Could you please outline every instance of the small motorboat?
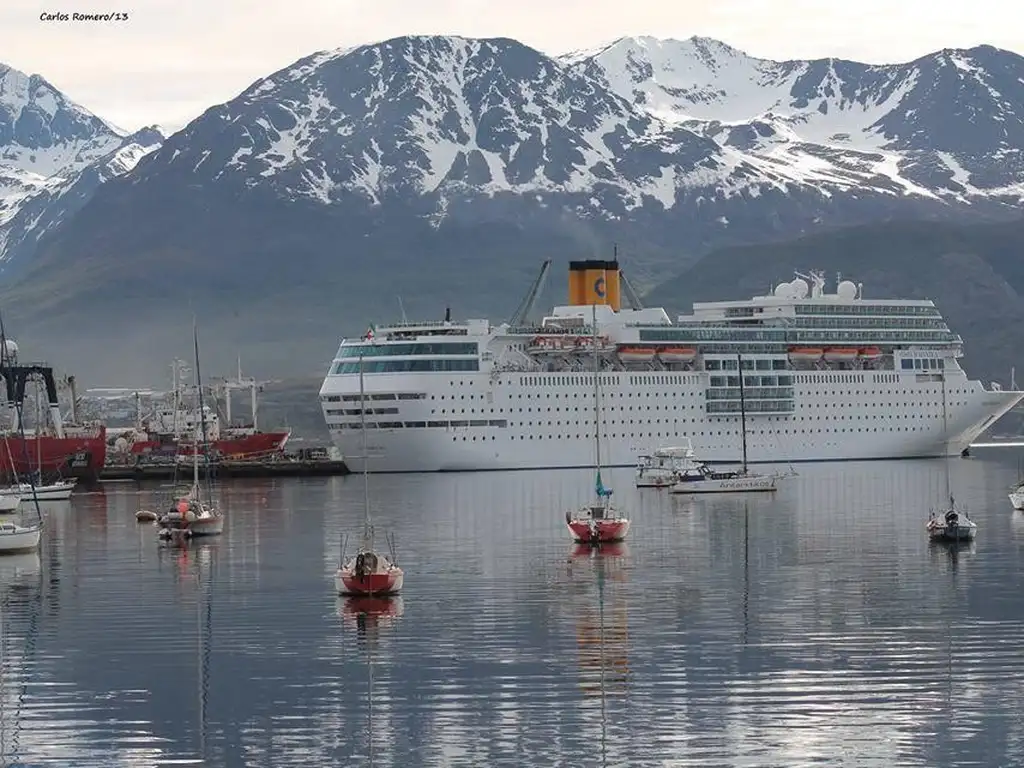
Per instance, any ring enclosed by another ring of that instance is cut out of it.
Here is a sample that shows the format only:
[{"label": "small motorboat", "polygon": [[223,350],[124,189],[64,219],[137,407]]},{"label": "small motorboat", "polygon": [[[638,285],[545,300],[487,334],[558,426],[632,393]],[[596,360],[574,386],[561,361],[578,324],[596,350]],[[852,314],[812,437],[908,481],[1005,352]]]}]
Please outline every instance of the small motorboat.
[{"label": "small motorboat", "polygon": [[685,462],[694,458],[694,452],[691,444],[688,439],[685,446],[657,448],[652,454],[644,454],[639,456],[635,476],[635,484],[637,488],[661,488],[668,487],[676,483]]},{"label": "small motorboat", "polygon": [[936,541],[948,542],[969,541],[975,538],[977,531],[977,525],[967,516],[966,512],[961,513],[954,508],[949,508],[941,518],[932,513],[926,525],[926,529],[931,540]]},{"label": "small motorboat", "polygon": [[1009,498],[1014,509],[1020,511],[1024,511],[1024,482],[1020,482],[1014,487],[1009,494]]},{"label": "small motorboat", "polygon": [[136,522],[153,522],[157,521],[158,517],[157,513],[151,510],[138,510],[135,515]]}]

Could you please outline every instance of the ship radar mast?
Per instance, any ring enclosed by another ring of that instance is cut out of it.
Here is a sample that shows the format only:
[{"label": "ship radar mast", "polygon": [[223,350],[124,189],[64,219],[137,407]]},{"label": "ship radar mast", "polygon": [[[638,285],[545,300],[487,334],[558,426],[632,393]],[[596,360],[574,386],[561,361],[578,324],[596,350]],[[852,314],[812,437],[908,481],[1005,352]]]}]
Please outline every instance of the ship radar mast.
[{"label": "ship radar mast", "polygon": [[793,273],[798,277],[807,280],[810,284],[811,290],[810,294],[812,298],[819,298],[824,295],[825,281],[824,274],[820,271],[810,270],[808,275],[798,272]]}]

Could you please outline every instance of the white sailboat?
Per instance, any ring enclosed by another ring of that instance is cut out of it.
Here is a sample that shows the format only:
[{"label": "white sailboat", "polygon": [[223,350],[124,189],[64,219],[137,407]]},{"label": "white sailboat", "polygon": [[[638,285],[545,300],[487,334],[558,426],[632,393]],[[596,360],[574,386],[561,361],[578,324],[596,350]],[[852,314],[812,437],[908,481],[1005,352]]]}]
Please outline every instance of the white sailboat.
[{"label": "white sailboat", "polygon": [[[33,491],[31,508],[32,514],[30,521],[6,519],[0,520],[0,554],[34,550],[39,547],[44,523],[39,505],[39,500],[34,491],[34,485],[30,477],[29,488]],[[8,346],[2,320],[0,317],[0,365],[5,379],[9,382],[13,380],[8,357]],[[15,397],[15,405],[22,445],[26,445],[23,423],[22,404]],[[18,499],[20,504],[21,498],[20,493]]]},{"label": "white sailboat", "polygon": [[596,314],[596,305],[592,305],[592,349],[594,386],[595,458],[596,479],[595,484],[596,501],[573,512],[566,512],[565,519],[570,535],[575,542],[594,545],[625,540],[630,528],[630,519],[619,513],[610,500],[612,490],[604,487],[601,476],[601,450],[600,427],[601,422],[599,349]]},{"label": "white sailboat", "polygon": [[365,418],[367,398],[365,392],[363,354],[359,356],[360,427],[362,435],[362,452],[364,503],[364,523],[360,546],[355,555],[346,561],[342,542],[341,563],[335,575],[335,589],[338,594],[350,596],[382,596],[398,594],[404,585],[404,572],[396,563],[393,539],[388,539],[390,553],[386,554],[375,549],[374,542],[374,531],[370,518],[370,507],[368,470],[369,456],[366,431],[367,427]]},{"label": "white sailboat", "polygon": [[[956,508],[955,500],[952,494],[948,452],[946,452],[944,459],[946,497],[949,501],[949,505],[945,512],[939,517],[933,511],[925,526],[931,541],[950,542],[969,541],[974,539],[977,533],[977,524],[971,520],[965,511],[961,511]],[[942,437],[944,441],[948,440],[947,426],[946,378],[944,370],[941,374],[942,383],[943,430]]]},{"label": "white sailboat", "polygon": [[[200,481],[199,464],[199,457],[202,452],[204,461],[208,462],[208,446],[199,358],[199,347],[197,329],[194,322],[194,339],[197,403],[198,411],[201,415],[200,429],[196,433],[192,459],[193,467],[193,476],[191,489],[187,493],[176,499],[171,509],[157,520],[160,536],[165,539],[177,535],[188,537],[220,535],[223,531],[225,522],[222,514],[212,505],[211,496],[209,466],[206,467],[206,496],[205,500]],[[146,511],[141,509],[135,516],[140,520],[145,518],[139,516]]]},{"label": "white sailboat", "polygon": [[691,454],[677,476],[677,481],[670,488],[671,493],[685,494],[700,493],[772,492],[777,490],[778,474],[765,475],[749,471],[748,464],[744,373],[742,355],[737,355],[737,366],[741,423],[742,463],[740,470],[715,470]]}]

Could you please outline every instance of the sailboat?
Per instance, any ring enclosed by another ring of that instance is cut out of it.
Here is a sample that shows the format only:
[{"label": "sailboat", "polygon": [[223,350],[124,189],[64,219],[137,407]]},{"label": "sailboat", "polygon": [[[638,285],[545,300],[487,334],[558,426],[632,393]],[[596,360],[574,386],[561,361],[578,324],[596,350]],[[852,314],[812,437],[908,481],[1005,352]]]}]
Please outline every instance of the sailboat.
[{"label": "sailboat", "polygon": [[[199,359],[199,349],[197,329],[194,322],[194,345],[196,376],[197,404],[198,411],[201,415],[201,425],[195,436],[195,442],[197,449],[192,451],[193,467],[193,479],[191,489],[184,495],[176,499],[170,510],[158,519],[159,535],[164,539],[178,534],[188,537],[218,535],[224,532],[224,519],[218,510],[204,499],[200,482],[199,463],[200,451],[205,462],[209,461],[208,454],[207,427],[205,417]],[[206,466],[206,500],[212,496],[209,467]],[[135,516],[140,519],[139,515],[143,510]],[[197,448],[201,445],[202,451]]]},{"label": "sailboat", "polygon": [[[66,480],[62,479],[42,485],[42,440],[36,440],[37,452],[37,469],[32,473],[34,485],[23,481],[19,478],[6,434],[4,440],[6,453],[14,476],[14,483],[0,489],[0,513],[13,511],[22,502],[31,502],[35,496],[40,501],[65,501],[69,499],[77,479]],[[36,395],[36,430],[40,429],[42,419],[38,389]]]},{"label": "sailboat", "polygon": [[342,544],[341,565],[335,575],[335,586],[338,594],[352,596],[381,596],[397,594],[403,587],[404,573],[396,562],[393,539],[388,539],[390,555],[379,552],[374,548],[374,530],[370,520],[368,465],[369,459],[365,419],[367,399],[365,395],[363,353],[359,355],[360,416],[360,428],[362,436],[364,503],[364,523],[361,544],[355,555],[346,561],[344,555],[344,543]]},{"label": "sailboat", "polygon": [[[32,494],[32,504],[34,515],[34,521],[27,523],[23,520],[16,521],[7,519],[0,521],[0,553],[19,552],[38,549],[40,543],[43,526],[43,521],[38,498],[35,494],[35,485],[30,475],[29,484]],[[2,319],[0,317],[0,370],[9,387],[13,377],[8,356],[8,345]],[[28,449],[24,433],[22,403],[15,397],[15,405],[21,442],[26,453]]]},{"label": "sailboat", "polygon": [[946,381],[945,370],[941,374],[942,384],[943,430],[942,436],[944,460],[946,495],[949,501],[949,507],[940,518],[933,511],[926,524],[926,529],[931,541],[953,542],[974,540],[977,532],[977,524],[970,519],[966,512],[962,512],[956,508],[955,500],[952,494],[948,451]]},{"label": "sailboat", "polygon": [[1018,471],[1018,481],[1010,490],[1009,495],[1009,499],[1014,509],[1020,511],[1024,511],[1024,476],[1022,476],[1021,468],[1019,462]]},{"label": "sailboat", "polygon": [[669,488],[671,493],[767,492],[776,491],[779,476],[775,474],[767,475],[750,472],[748,466],[747,437],[745,411],[746,407],[745,400],[744,375],[742,355],[737,355],[737,360],[740,406],[742,453],[742,464],[740,470],[718,471],[691,455],[686,457],[687,461],[677,471],[677,482]]},{"label": "sailboat", "polygon": [[589,504],[574,512],[566,512],[565,520],[570,534],[575,542],[594,545],[625,540],[630,528],[630,520],[619,513],[612,504],[610,500],[613,491],[603,485],[601,474],[601,451],[600,428],[601,419],[600,400],[600,381],[596,311],[596,305],[592,305],[592,328],[593,350],[595,443],[595,461],[596,479],[595,484],[596,502]]}]

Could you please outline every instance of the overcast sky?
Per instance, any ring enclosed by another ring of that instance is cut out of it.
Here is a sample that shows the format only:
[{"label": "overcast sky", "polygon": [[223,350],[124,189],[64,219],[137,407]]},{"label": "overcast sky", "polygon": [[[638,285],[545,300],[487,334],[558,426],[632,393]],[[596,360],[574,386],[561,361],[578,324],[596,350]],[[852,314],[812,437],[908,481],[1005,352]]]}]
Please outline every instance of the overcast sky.
[{"label": "overcast sky", "polygon": [[[590,47],[628,35],[686,38],[692,35],[712,36],[754,55],[777,59],[833,56],[876,63],[903,61],[946,47],[970,47],[984,42],[1024,54],[1024,4],[1019,0],[709,0],[520,0],[509,3],[481,0],[105,0],[101,3],[90,0],[8,0],[0,3],[0,61],[25,72],[41,74],[71,98],[119,127],[131,130],[153,123],[176,130],[211,105],[229,100],[257,79],[315,51],[371,42],[405,34],[451,34],[512,37],[551,54]],[[54,11],[127,11],[128,22],[42,22],[39,14]]]}]

